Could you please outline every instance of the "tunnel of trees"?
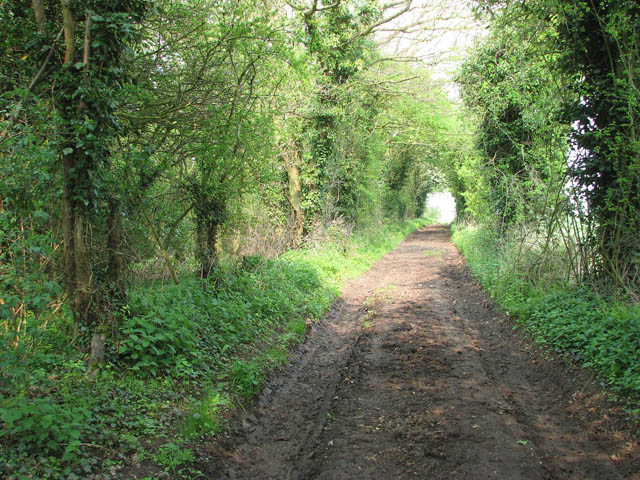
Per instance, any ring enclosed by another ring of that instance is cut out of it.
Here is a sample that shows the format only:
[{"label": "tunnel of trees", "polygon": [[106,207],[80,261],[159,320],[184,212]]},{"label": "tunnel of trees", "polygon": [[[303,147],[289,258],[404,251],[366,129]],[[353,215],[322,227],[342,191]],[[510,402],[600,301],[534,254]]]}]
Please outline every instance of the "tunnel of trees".
[{"label": "tunnel of trees", "polygon": [[[225,410],[232,401],[216,389],[219,368],[238,395],[252,396],[271,357],[246,358],[247,346],[276,338],[285,347],[304,334],[304,319],[320,316],[335,295],[339,268],[358,270],[344,259],[355,258],[365,242],[371,250],[400,223],[421,217],[428,193],[447,189],[456,197],[463,250],[479,249],[494,256],[476,272],[507,306],[537,292],[566,292],[578,285],[599,302],[614,302],[621,312],[604,343],[617,343],[619,361],[606,376],[624,392],[640,393],[640,328],[634,307],[640,294],[640,151],[639,128],[640,8],[634,0],[564,1],[555,0],[451,2],[444,7],[413,0],[184,0],[4,0],[0,5],[0,390],[1,440],[0,471],[79,478],[117,457],[110,452],[137,449],[138,437],[166,428],[171,421],[164,392],[190,391],[186,410],[197,412],[203,396],[219,395],[211,408]],[[427,38],[439,36],[438,17],[450,29],[480,32],[455,74],[459,98],[438,78]],[[220,424],[204,419],[185,430],[216,432]],[[129,407],[146,403],[154,413],[145,417]],[[331,245],[312,265],[309,255]],[[529,304],[525,314],[545,316]]]}]

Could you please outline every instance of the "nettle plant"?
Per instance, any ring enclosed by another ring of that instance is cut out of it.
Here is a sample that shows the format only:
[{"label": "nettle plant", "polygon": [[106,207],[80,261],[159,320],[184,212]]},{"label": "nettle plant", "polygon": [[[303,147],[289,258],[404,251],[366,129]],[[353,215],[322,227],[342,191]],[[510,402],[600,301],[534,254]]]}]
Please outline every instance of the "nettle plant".
[{"label": "nettle plant", "polygon": [[132,370],[143,372],[156,376],[165,374],[173,368],[180,357],[193,357],[196,343],[196,335],[192,327],[196,322],[198,301],[193,296],[203,297],[202,289],[193,284],[189,292],[184,288],[173,287],[165,291],[148,292],[144,295],[131,295],[129,317],[124,322],[121,329],[122,335],[118,351],[120,358],[131,365]]},{"label": "nettle plant", "polygon": [[18,450],[26,455],[61,456],[61,461],[71,461],[76,460],[80,452],[83,429],[87,422],[90,414],[88,409],[80,407],[69,408],[65,406],[56,404],[47,399],[29,399],[25,397],[15,397],[0,408],[0,417],[6,427],[0,430],[0,438],[15,444]]}]

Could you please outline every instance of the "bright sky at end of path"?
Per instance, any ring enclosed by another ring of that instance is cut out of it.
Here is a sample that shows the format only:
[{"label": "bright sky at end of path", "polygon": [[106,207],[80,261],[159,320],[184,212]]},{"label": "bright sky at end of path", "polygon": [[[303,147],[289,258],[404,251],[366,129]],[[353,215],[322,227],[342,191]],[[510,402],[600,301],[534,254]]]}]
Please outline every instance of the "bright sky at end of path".
[{"label": "bright sky at end of path", "polygon": [[456,216],[456,203],[454,198],[450,192],[436,192],[428,194],[426,201],[426,210],[428,214],[437,214],[437,218],[434,219],[439,222],[446,223],[450,223],[454,221]]}]

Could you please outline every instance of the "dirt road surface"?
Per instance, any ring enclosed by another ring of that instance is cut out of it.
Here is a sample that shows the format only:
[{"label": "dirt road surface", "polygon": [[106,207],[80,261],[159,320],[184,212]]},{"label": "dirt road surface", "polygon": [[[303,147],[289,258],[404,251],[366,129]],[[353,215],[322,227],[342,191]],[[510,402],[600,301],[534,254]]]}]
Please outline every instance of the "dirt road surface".
[{"label": "dirt road surface", "polygon": [[639,450],[629,436],[615,429],[615,410],[603,408],[599,392],[585,373],[558,360],[542,358],[478,289],[443,226],[428,226],[415,233],[362,276],[349,284],[326,318],[313,326],[306,342],[294,353],[292,362],[269,382],[253,408],[234,420],[229,431],[201,453],[198,464],[211,479],[563,479],[640,479]]}]

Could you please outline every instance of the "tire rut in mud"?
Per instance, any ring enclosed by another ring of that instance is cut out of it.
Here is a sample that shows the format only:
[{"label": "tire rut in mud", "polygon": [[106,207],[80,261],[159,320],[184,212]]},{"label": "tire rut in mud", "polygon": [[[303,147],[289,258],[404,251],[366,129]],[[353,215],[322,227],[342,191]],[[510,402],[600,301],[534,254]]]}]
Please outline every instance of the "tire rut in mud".
[{"label": "tire rut in mud", "polygon": [[326,318],[313,326],[305,343],[295,353],[291,363],[267,385],[251,411],[233,421],[230,430],[200,454],[200,466],[213,478],[244,479],[491,479],[552,479],[556,478],[595,479],[639,478],[633,458],[638,455],[637,445],[622,433],[611,431],[604,423],[577,413],[584,400],[576,397],[577,386],[570,381],[576,371],[564,368],[563,362],[543,360],[528,347],[471,280],[458,253],[448,240],[448,228],[433,225],[415,233],[361,277],[351,282]]}]

